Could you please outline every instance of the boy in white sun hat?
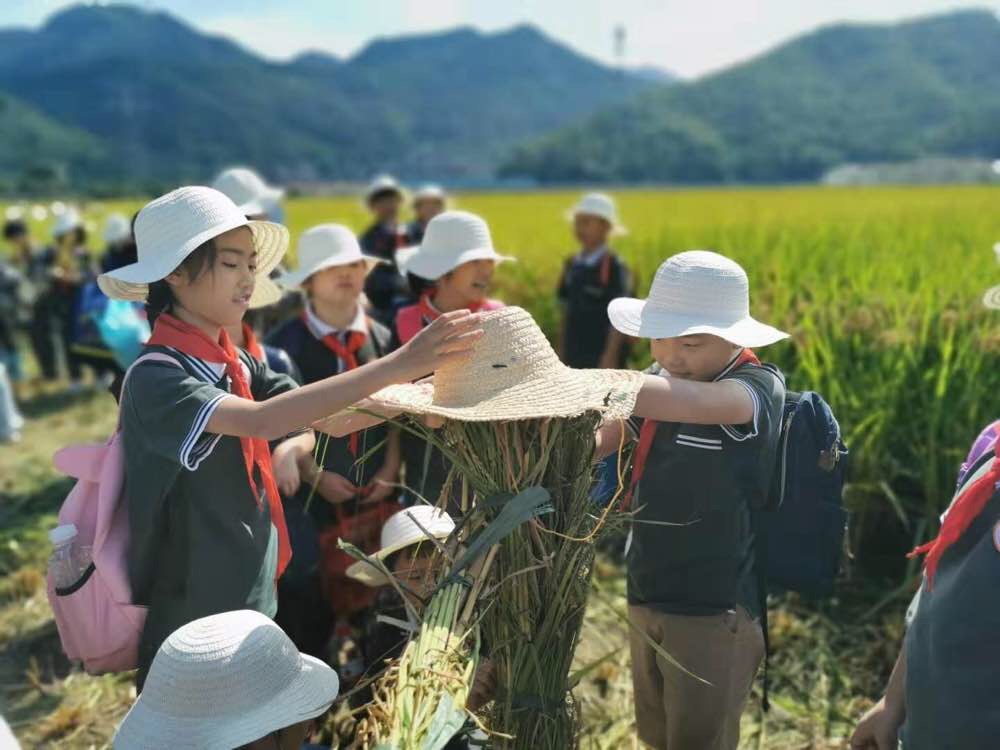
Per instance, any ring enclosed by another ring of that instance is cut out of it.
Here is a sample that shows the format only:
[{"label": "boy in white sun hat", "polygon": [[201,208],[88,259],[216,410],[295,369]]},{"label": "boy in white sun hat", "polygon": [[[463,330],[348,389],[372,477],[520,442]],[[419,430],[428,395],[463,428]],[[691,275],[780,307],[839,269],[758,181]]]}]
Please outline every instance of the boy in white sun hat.
[{"label": "boy in white sun hat", "polygon": [[192,621],[171,634],[156,653],[143,694],[135,702],[114,735],[114,750],[147,750],[151,748],[242,750],[297,750],[304,745],[312,721],[326,713],[339,693],[338,674],[322,661],[300,653],[285,633],[272,621],[258,612],[243,610],[222,613]]},{"label": "boy in white sun hat", "polygon": [[[500,254],[494,249],[489,226],[480,216],[464,211],[446,211],[430,220],[422,243],[416,251],[407,257],[398,256],[413,292],[418,299],[418,303],[400,309],[395,318],[394,334],[397,342],[403,345],[440,315],[453,310],[488,311],[502,308],[505,304],[488,296],[496,265],[514,258]],[[448,464],[440,450],[406,431],[400,435],[402,462],[406,476],[406,486],[418,496],[436,502],[448,474]],[[458,513],[453,504],[449,510]]]},{"label": "boy in white sun hat", "polygon": [[[639,444],[634,457],[631,506],[635,515],[626,552],[630,618],[636,630],[631,636],[635,713],[640,739],[656,748],[737,749],[740,717],[765,650],[761,621],[761,593],[757,590],[751,510],[762,508],[775,463],[785,389],[780,375],[762,366],[751,349],[784,340],[787,334],[753,319],[749,311],[749,285],[746,273],[736,262],[714,252],[694,251],[675,255],[659,266],[647,299],[615,299],[607,309],[613,326],[626,335],[650,339],[654,359],[634,408]],[[599,453],[617,450],[623,427],[613,423],[600,430]],[[664,662],[648,640],[656,642],[697,679]]]},{"label": "boy in white sun hat", "polygon": [[[341,535],[366,552],[374,551],[383,520],[398,509],[395,498],[400,461],[398,441],[390,441],[384,425],[336,439],[321,436],[321,465],[298,498],[289,498],[285,508],[302,515],[313,484],[321,501],[310,504],[307,524],[317,530],[318,571],[295,570],[280,592],[279,621],[302,649],[315,654],[326,644],[333,616],[344,623],[371,604],[372,592],[344,577],[351,558],[336,546]],[[366,277],[383,261],[363,254],[355,235],[345,226],[330,223],[313,227],[302,233],[297,246],[298,267],[278,278],[282,285],[304,291],[307,300],[303,314],[284,323],[266,339],[268,343],[287,351],[301,372],[304,384],[313,383],[383,358],[391,349],[391,331],[367,315],[362,304],[362,291]]]},{"label": "boy in white sun hat", "polygon": [[390,325],[395,311],[411,300],[406,283],[396,271],[394,258],[397,250],[412,245],[413,241],[408,235],[406,225],[400,221],[399,213],[407,195],[396,179],[389,175],[379,175],[370,184],[365,192],[364,201],[372,216],[373,222],[360,237],[360,244],[365,254],[384,261],[385,265],[375,269],[366,281],[365,292],[370,303],[372,315],[385,324]]},{"label": "boy in white sun hat", "polygon": [[454,315],[393,356],[300,389],[290,377],[277,374],[232,343],[226,328],[239,325],[256,295],[257,281],[278,264],[287,249],[288,233],[280,224],[248,220],[226,195],[207,187],[182,187],[148,203],[135,220],[138,262],[99,276],[100,287],[110,298],[145,301],[153,330],[143,355],[152,355],[134,366],[121,393],[120,414],[130,538],[128,566],[134,602],[149,607],[139,647],[139,687],[158,648],[170,632],[195,619],[228,610],[253,609],[271,617],[276,611],[275,585],[292,558],[277,481],[280,476],[294,484],[315,443],[309,426],[378,389],[381,382],[407,382],[434,369],[444,360],[463,356],[478,336],[475,316]]},{"label": "boy in white sun hat", "polygon": [[417,245],[422,241],[428,222],[448,208],[448,201],[447,194],[441,186],[436,184],[424,184],[413,193],[413,209],[415,216],[414,220],[409,224],[407,231],[408,242]]},{"label": "boy in white sun hat", "polygon": [[611,326],[606,308],[612,300],[633,294],[631,274],[624,263],[608,244],[611,237],[626,232],[619,221],[614,200],[606,194],[592,193],[582,197],[572,209],[569,216],[580,250],[566,261],[556,292],[563,311],[560,339],[560,354],[566,364],[575,368],[622,368],[628,355],[626,337]]}]

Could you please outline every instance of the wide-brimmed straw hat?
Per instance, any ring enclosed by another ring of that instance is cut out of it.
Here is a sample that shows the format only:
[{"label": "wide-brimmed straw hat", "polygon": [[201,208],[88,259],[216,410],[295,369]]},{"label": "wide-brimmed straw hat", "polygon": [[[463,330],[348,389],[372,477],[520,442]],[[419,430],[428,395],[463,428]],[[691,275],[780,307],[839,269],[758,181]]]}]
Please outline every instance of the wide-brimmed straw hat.
[{"label": "wide-brimmed straw hat", "polygon": [[339,682],[336,672],[322,661],[300,653],[287,635],[271,619],[256,611],[243,610],[209,616],[184,625],[168,637],[155,656],[143,690],[118,729],[112,745],[118,750],[237,748],[283,728],[316,718],[327,710],[338,694]]},{"label": "wide-brimmed straw hat", "polygon": [[749,281],[744,269],[734,261],[712,251],[689,251],[672,256],[659,267],[646,300],[627,298],[613,299],[608,308],[609,319],[617,330],[631,336],[655,339],[710,333],[742,347],[760,347],[788,338],[788,334],[751,318],[749,310]]},{"label": "wide-brimmed straw hat", "polygon": [[131,239],[131,224],[128,218],[124,214],[118,213],[110,213],[105,220],[104,239],[108,244],[117,244],[125,241]]},{"label": "wide-brimmed straw hat", "polygon": [[[423,239],[418,249],[409,256],[402,258],[406,271],[428,280],[435,281],[464,263],[479,260],[491,260],[496,262],[513,261],[513,257],[498,254],[494,248],[489,228],[486,222],[477,215],[464,211],[446,211],[436,216],[428,222]],[[401,258],[397,255],[397,264]]]},{"label": "wide-brimmed straw hat", "polygon": [[571,221],[579,215],[595,216],[608,222],[611,227],[612,234],[621,235],[628,233],[625,226],[621,224],[617,212],[616,204],[613,198],[607,194],[594,192],[583,196],[570,210],[567,214],[567,219]]},{"label": "wide-brimmed straw hat", "polygon": [[[983,304],[990,309],[1000,310],[1000,286],[995,286],[987,290],[983,297]],[[993,248],[998,261],[1000,261],[1000,243],[996,243]]]},{"label": "wide-brimmed straw hat", "polygon": [[297,253],[298,269],[283,274],[277,281],[285,287],[299,287],[311,276],[321,271],[332,267],[346,265],[361,261],[365,262],[369,271],[383,260],[364,255],[357,239],[353,232],[345,226],[333,223],[329,223],[313,227],[304,232],[298,240]]},{"label": "wide-brimmed straw hat", "polygon": [[405,191],[396,179],[390,175],[383,174],[376,176],[368,186],[365,192],[365,203],[370,204],[373,199],[381,195],[388,193],[394,193],[405,199],[406,195]]},{"label": "wide-brimmed straw hat", "polygon": [[529,313],[517,306],[480,314],[483,334],[468,358],[437,370],[432,382],[391,386],[376,393],[372,398],[387,407],[415,414],[433,414],[461,421],[503,421],[553,417],[574,417],[590,411],[601,412],[607,420],[625,418],[631,414],[644,377],[640,372],[602,369],[584,370],[571,369],[560,361],[543,333]]},{"label": "wide-brimmed straw hat", "polygon": [[225,170],[218,175],[212,185],[213,188],[223,193],[233,201],[244,215],[251,216],[268,214],[274,206],[283,199],[285,193],[283,189],[269,185],[253,170],[243,167],[233,167]]},{"label": "wide-brimmed straw hat", "polygon": [[[455,529],[455,523],[448,514],[438,508],[427,505],[417,505],[398,512],[389,518],[382,527],[380,549],[369,557],[379,561],[384,561],[394,553],[412,545],[432,539],[441,540],[447,539]],[[371,563],[360,559],[351,565],[346,572],[347,576],[368,586],[380,586],[389,582],[382,570]]]},{"label": "wide-brimmed straw hat", "polygon": [[[223,233],[245,225],[251,230],[258,255],[256,273],[258,282],[264,280],[285,254],[290,239],[285,226],[265,221],[250,221],[228,197],[214,189],[202,186],[186,186],[174,190],[148,203],[138,214],[134,226],[138,257],[137,262],[100,275],[97,280],[101,289],[110,298],[137,301],[145,301],[149,284],[163,279],[176,269],[198,246]],[[269,288],[257,283],[250,305],[256,307]]]}]

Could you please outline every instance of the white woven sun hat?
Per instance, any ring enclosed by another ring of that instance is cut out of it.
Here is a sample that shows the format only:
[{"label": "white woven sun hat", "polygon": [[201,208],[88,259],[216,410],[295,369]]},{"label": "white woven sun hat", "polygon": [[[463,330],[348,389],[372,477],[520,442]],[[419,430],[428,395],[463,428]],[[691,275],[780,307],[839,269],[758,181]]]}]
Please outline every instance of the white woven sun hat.
[{"label": "white woven sun hat", "polygon": [[385,261],[363,254],[357,238],[351,230],[343,225],[329,223],[313,227],[304,232],[298,240],[296,253],[299,266],[297,270],[287,272],[277,279],[280,284],[287,287],[299,287],[311,276],[321,271],[332,267],[346,265],[361,261],[365,262],[369,271],[377,265]]},{"label": "white woven sun hat", "polygon": [[608,222],[611,226],[613,235],[625,235],[627,231],[618,218],[616,204],[613,198],[607,194],[594,192],[583,196],[570,210],[567,214],[567,219],[571,221],[579,215],[595,216]]},{"label": "white woven sun hat", "polygon": [[107,244],[118,244],[131,238],[131,225],[129,219],[123,214],[117,212],[108,215],[105,221],[104,232],[104,239]]},{"label": "white woven sun hat", "polygon": [[143,690],[117,730],[113,743],[115,750],[150,750],[160,748],[200,750],[237,748],[283,728],[315,718],[327,711],[339,692],[338,674],[322,661],[300,653],[287,635],[270,619],[256,611],[242,610],[215,615],[190,622],[171,634],[156,653]]},{"label": "white woven sun hat", "polygon": [[417,250],[403,261],[407,271],[427,280],[435,281],[464,263],[478,260],[491,260],[496,262],[515,261],[513,257],[501,255],[495,251],[488,225],[482,218],[469,212],[452,210],[441,213],[428,222],[422,242]]},{"label": "white woven sun hat", "polygon": [[283,189],[268,185],[255,171],[244,167],[233,167],[225,170],[218,175],[211,186],[231,199],[245,216],[265,215],[286,195]]},{"label": "white woven sun hat", "polygon": [[[1000,310],[1000,286],[994,286],[985,292],[983,299],[983,303],[986,307],[991,309]],[[998,261],[1000,261],[1000,243],[996,243],[993,248]]]},{"label": "white woven sun hat", "polygon": [[787,338],[788,334],[751,318],[749,310],[749,281],[744,269],[735,261],[712,251],[690,251],[674,255],[659,266],[647,299],[621,298],[613,300],[608,307],[609,320],[617,330],[631,336],[656,339],[699,334],[711,334],[743,347],[761,347]]},{"label": "white woven sun hat", "polygon": [[57,239],[75,230],[83,227],[84,223],[82,217],[76,209],[72,207],[66,207],[63,211],[58,214],[53,227],[53,236]]},{"label": "white woven sun hat", "polygon": [[390,175],[385,174],[376,176],[368,186],[365,192],[365,204],[369,203],[376,196],[383,193],[393,192],[405,199],[406,192],[396,179]]},{"label": "white woven sun hat", "polygon": [[437,370],[432,382],[389,386],[371,397],[388,408],[416,414],[432,414],[461,421],[505,421],[552,417],[574,417],[590,411],[600,412],[606,420],[626,418],[631,414],[644,377],[640,372],[605,369],[581,370],[568,368],[560,361],[544,334],[529,313],[518,307],[509,307],[480,314],[484,333],[468,358]]},{"label": "white woven sun hat", "polygon": [[447,195],[443,187],[437,184],[429,183],[421,186],[414,191],[412,199],[414,204],[424,200],[437,200],[443,202],[447,202]]},{"label": "white woven sun hat", "polygon": [[[138,301],[146,300],[150,283],[163,279],[172,272],[201,244],[229,230],[245,226],[251,230],[258,255],[256,273],[258,281],[265,279],[286,253],[289,241],[288,231],[284,226],[267,221],[250,221],[227,196],[214,189],[201,186],[186,186],[174,190],[148,203],[138,214],[134,227],[139,261],[98,276],[98,283],[102,291],[111,298]],[[250,302],[251,307],[256,307],[269,288],[258,283]]]},{"label": "white woven sun hat", "polygon": [[[383,562],[394,553],[412,545],[432,539],[441,540],[447,539],[455,529],[455,523],[447,513],[435,507],[427,505],[417,505],[397,512],[382,525],[380,549],[369,557]],[[347,576],[368,586],[376,587],[386,584],[388,580],[382,570],[367,561],[359,560],[351,565],[346,572]]]}]

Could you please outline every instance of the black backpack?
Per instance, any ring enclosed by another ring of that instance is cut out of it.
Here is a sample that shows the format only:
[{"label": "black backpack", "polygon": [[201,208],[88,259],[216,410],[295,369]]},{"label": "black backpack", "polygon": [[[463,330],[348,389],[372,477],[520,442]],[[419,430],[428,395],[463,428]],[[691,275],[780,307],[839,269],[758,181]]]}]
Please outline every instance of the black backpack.
[{"label": "black backpack", "polygon": [[833,593],[834,583],[843,563],[848,516],[843,504],[843,489],[846,479],[848,451],[843,441],[839,424],[827,402],[818,393],[787,391],[785,399],[777,462],[767,505],[755,514],[755,530],[758,538],[757,561],[760,576],[769,591],[794,591],[810,597],[827,597]]}]

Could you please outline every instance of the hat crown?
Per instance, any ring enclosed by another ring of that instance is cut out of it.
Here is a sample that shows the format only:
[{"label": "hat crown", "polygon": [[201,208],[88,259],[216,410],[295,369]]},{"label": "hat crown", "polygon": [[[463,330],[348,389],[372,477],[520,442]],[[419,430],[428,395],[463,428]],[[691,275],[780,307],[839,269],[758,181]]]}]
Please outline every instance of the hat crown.
[{"label": "hat crown", "polygon": [[330,223],[312,227],[302,234],[297,245],[297,256],[299,267],[303,269],[312,268],[331,258],[343,259],[343,265],[362,260],[362,252],[357,238],[349,228],[338,224]]},{"label": "hat crown", "polygon": [[466,251],[477,249],[493,249],[492,237],[487,222],[480,217],[467,211],[446,211],[431,219],[427,226],[419,252],[424,255],[446,258],[453,258]]},{"label": "hat crown", "polygon": [[673,256],[660,265],[654,278],[647,300],[651,312],[667,313],[685,318],[702,320],[704,324],[725,327],[749,317],[749,282],[745,271],[738,263],[717,253],[709,251],[688,251]]},{"label": "hat crown", "polygon": [[246,225],[246,219],[231,199],[217,189],[201,186],[185,186],[174,190],[148,203],[139,213],[135,221],[134,229],[140,263],[154,263],[159,256],[173,253],[185,246],[194,238],[200,236],[216,227]]},{"label": "hat crown", "polygon": [[71,206],[65,208],[62,212],[58,214],[53,231],[54,237],[60,237],[74,230],[83,226],[82,218],[78,211]]},{"label": "hat crown", "polygon": [[449,535],[455,526],[454,521],[441,509],[427,505],[416,505],[393,514],[384,524],[381,533],[381,549],[399,548],[400,544],[406,546],[428,538],[427,532],[436,538]]},{"label": "hat crown", "polygon": [[272,621],[261,613],[244,610],[216,615],[193,621],[172,633],[157,652],[144,688],[143,699],[163,715],[185,719],[220,720],[250,715],[261,705],[290,686],[301,670],[301,656],[289,637]]},{"label": "hat crown", "polygon": [[520,307],[507,307],[480,315],[484,334],[475,347],[472,356],[457,363],[440,368],[434,375],[434,404],[451,408],[472,406],[509,388],[545,378],[546,374],[561,370],[563,366],[548,340],[530,314]]},{"label": "hat crown", "polygon": [[104,236],[106,241],[110,243],[120,242],[128,239],[131,235],[131,226],[127,217],[120,213],[112,213],[106,219]]},{"label": "hat crown", "polygon": [[264,197],[268,191],[268,187],[262,178],[255,172],[247,168],[238,167],[226,170],[220,174],[211,187],[226,195],[237,205],[253,202]]}]

